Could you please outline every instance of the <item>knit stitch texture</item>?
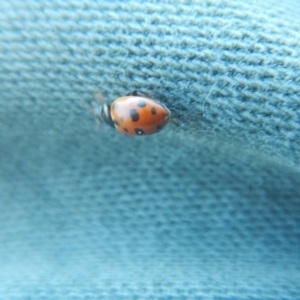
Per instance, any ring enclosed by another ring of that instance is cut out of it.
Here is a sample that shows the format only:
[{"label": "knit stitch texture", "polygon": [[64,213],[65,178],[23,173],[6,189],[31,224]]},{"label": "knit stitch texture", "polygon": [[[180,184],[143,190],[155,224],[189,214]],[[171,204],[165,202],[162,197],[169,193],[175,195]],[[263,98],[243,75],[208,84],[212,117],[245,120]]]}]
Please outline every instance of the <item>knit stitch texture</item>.
[{"label": "knit stitch texture", "polygon": [[[98,299],[109,300],[142,299],[152,300],[207,299],[230,300],[282,299],[289,300],[300,299],[300,23],[300,3],[296,0],[241,1],[237,0],[175,1],[62,1],[11,0],[1,3],[0,24],[0,300],[31,299]],[[111,101],[134,89],[146,90],[169,107],[174,121],[157,135],[132,138],[124,136],[104,125],[97,132],[95,119],[90,110],[95,90],[101,90],[107,101]]]}]

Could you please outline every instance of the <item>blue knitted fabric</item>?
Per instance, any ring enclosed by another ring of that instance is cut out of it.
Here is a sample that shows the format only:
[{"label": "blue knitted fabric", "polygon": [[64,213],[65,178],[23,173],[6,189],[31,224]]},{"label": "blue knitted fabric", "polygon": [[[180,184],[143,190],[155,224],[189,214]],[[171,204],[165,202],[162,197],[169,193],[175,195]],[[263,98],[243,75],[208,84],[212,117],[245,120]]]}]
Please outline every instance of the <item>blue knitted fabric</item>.
[{"label": "blue knitted fabric", "polygon": [[[300,299],[300,5],[298,0],[235,1],[231,0],[181,1],[62,1],[9,0],[1,2],[0,19],[0,300],[31,299],[96,299],[111,300],[144,299],[148,300],[215,299],[221,300]],[[97,132],[95,119],[89,109],[93,101],[93,92],[100,90],[109,102],[136,88],[149,91],[170,108],[174,121],[158,134],[144,137],[127,137],[104,125]]]}]

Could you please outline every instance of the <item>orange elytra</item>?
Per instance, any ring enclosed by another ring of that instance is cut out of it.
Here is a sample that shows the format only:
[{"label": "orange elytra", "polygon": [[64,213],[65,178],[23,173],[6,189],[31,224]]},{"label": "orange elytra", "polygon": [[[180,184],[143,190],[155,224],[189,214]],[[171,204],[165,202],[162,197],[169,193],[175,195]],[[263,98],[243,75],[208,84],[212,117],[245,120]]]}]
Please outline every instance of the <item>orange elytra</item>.
[{"label": "orange elytra", "polygon": [[106,123],[111,126],[116,128],[120,132],[126,135],[130,135],[134,136],[138,135],[148,135],[156,133],[163,129],[170,120],[170,112],[167,107],[158,101],[152,99],[145,93],[141,93],[134,91],[124,96],[116,99],[111,105],[104,103],[95,111],[97,118],[102,122]]}]

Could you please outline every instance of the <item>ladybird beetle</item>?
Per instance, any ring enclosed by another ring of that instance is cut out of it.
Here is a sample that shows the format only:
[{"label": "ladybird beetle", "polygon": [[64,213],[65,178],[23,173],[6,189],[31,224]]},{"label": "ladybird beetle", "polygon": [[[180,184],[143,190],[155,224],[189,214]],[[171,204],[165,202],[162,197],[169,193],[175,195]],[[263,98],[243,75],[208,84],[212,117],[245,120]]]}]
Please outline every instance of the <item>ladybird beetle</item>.
[{"label": "ladybird beetle", "polygon": [[122,97],[115,100],[111,105],[104,103],[95,111],[96,117],[102,122],[106,123],[111,126],[116,128],[120,132],[126,135],[148,135],[156,133],[163,129],[170,119],[170,111],[161,103],[155,100],[149,98],[149,95],[145,93],[140,93],[136,91],[133,91]]}]

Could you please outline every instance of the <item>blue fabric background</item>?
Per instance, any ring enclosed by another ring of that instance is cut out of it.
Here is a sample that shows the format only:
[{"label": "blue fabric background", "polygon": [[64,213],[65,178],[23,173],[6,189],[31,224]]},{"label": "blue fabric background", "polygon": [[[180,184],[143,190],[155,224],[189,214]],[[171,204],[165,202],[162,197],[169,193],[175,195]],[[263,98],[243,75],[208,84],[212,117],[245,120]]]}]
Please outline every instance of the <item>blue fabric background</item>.
[{"label": "blue fabric background", "polygon": [[[11,1],[1,3],[0,18],[0,299],[220,299],[300,299],[300,174],[300,5],[297,1],[198,1],[34,1]],[[174,122],[159,134],[147,137],[128,138],[105,126],[97,131],[94,117],[89,111],[95,90],[100,89],[109,102],[136,88],[147,90],[171,109]]]}]

